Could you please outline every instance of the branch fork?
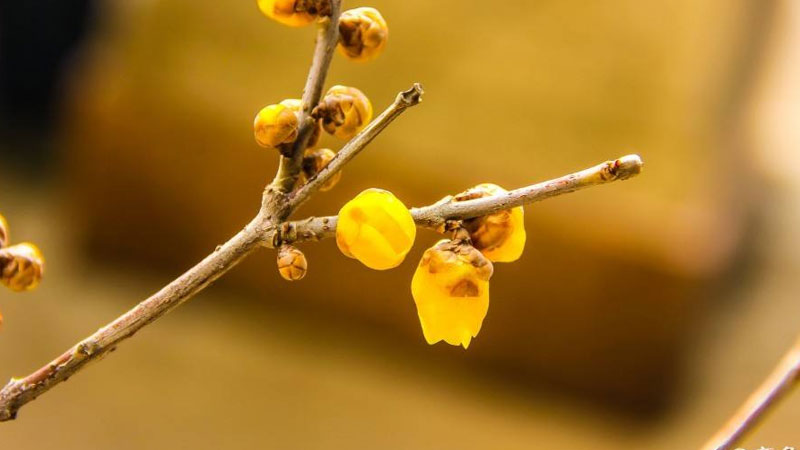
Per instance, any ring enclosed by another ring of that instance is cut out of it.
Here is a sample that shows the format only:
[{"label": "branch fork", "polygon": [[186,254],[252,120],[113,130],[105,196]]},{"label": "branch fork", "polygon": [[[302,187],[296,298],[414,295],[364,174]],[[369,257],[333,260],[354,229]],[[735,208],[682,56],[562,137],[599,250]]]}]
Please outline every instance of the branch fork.
[{"label": "branch fork", "polygon": [[[311,217],[298,221],[288,221],[289,217],[360,152],[403,112],[422,101],[423,87],[416,82],[410,89],[399,93],[393,103],[344,146],[327,165],[298,188],[303,156],[316,123],[311,116],[313,107],[319,103],[334,49],[338,41],[338,25],[342,0],[330,0],[330,17],[320,20],[312,63],[303,93],[298,136],[295,142],[281,149],[280,164],[274,179],[264,190],[261,207],[255,217],[239,232],[186,272],[124,314],[67,350],[49,363],[27,376],[13,379],[0,391],[0,422],[15,419],[20,408],[85,368],[89,363],[100,359],[138,331],[191,298],[232,268],[247,256],[262,247],[280,248],[284,244],[321,240],[335,235],[337,216]],[[449,221],[458,221],[541,200],[587,187],[629,178],[641,172],[642,162],[637,155],[629,155],[561,178],[520,188],[503,195],[458,202],[448,196],[432,205],[410,209],[418,227],[441,229]]]}]

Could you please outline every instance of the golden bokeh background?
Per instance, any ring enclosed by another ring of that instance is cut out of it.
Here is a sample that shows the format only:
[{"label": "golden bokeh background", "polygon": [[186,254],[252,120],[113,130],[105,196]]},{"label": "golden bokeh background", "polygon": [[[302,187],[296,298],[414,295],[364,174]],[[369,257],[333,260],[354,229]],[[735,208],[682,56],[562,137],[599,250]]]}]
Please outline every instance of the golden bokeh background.
[{"label": "golden bokeh background", "polygon": [[[389,189],[409,205],[424,205],[483,181],[513,188],[572,172],[629,153],[640,153],[646,164],[642,176],[526,207],[528,245],[519,263],[496,264],[489,315],[469,350],[424,343],[408,286],[421,252],[439,238],[423,231],[405,263],[395,270],[376,273],[341,255],[332,241],[302,247],[309,260],[309,275],[299,283],[286,283],[278,276],[272,251],[259,252],[188,304],[143,331],[114,354],[22,410],[18,421],[0,425],[0,448],[532,448],[688,448],[699,446],[756,385],[800,330],[796,283],[800,184],[797,86],[800,82],[800,7],[792,1],[510,1],[501,3],[374,0],[391,29],[387,51],[376,61],[360,65],[335,56],[327,84],[357,85],[380,111],[415,81],[425,85],[424,103],[406,112],[347,167],[337,188],[314,198],[296,216],[329,215],[367,186]],[[159,288],[236,232],[256,212],[263,187],[275,171],[277,156],[252,142],[252,117],[264,105],[301,95],[313,45],[314,28],[287,28],[263,18],[253,1],[142,0],[95,3],[88,32],[59,69],[52,136],[20,132],[6,110],[2,147],[0,210],[9,220],[14,238],[39,242],[48,260],[47,278],[37,292],[20,296],[0,291],[0,379],[29,372]],[[791,399],[747,443],[749,447],[797,445],[800,398]],[[43,163],[18,165],[36,147]],[[322,145],[337,149],[343,143],[324,135]],[[21,42],[26,59],[39,56]]]}]

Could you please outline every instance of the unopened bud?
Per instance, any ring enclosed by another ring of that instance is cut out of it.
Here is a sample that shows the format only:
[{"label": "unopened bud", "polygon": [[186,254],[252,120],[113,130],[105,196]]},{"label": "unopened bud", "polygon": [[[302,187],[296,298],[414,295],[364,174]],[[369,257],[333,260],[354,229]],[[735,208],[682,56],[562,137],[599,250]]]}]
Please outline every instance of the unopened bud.
[{"label": "unopened bud", "polygon": [[386,22],[377,9],[369,7],[360,7],[343,12],[340,17],[339,26],[340,38],[338,49],[347,58],[356,61],[367,61],[377,58],[385,48],[388,37],[388,28]]},{"label": "unopened bud", "polygon": [[340,139],[347,140],[352,138],[372,120],[373,109],[369,100],[364,93],[353,87],[337,85],[330,88],[318,106],[313,110],[312,115],[320,120],[324,130]]},{"label": "unopened bud", "polygon": [[284,245],[280,247],[277,258],[277,264],[280,275],[286,280],[291,281],[296,281],[301,279],[307,274],[307,261],[305,255],[298,249],[290,245]]},{"label": "unopened bud", "polygon": [[[325,148],[318,149],[308,149],[305,153],[302,169],[303,169],[303,174],[306,179],[309,179],[321,171],[336,155],[335,151]],[[327,191],[333,188],[338,183],[343,173],[339,171],[320,187],[320,191]]]},{"label": "unopened bud", "polygon": [[0,282],[10,289],[18,292],[32,290],[38,285],[42,278],[44,270],[44,259],[36,246],[30,243],[23,243],[0,249]]}]

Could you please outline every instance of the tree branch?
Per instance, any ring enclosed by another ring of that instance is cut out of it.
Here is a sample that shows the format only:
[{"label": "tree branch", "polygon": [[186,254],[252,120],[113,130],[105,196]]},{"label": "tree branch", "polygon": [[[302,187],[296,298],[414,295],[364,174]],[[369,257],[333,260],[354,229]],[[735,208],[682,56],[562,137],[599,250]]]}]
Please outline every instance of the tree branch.
[{"label": "tree branch", "polygon": [[[468,201],[454,202],[449,196],[432,205],[410,209],[411,213],[418,227],[437,229],[444,225],[447,220],[460,220],[487,215],[498,211],[539,201],[592,186],[630,178],[640,173],[643,166],[641,158],[637,155],[627,155],[613,161],[608,161],[593,167],[555,179],[513,190],[504,195],[485,197]],[[264,240],[266,244],[276,247],[282,244],[319,240],[335,236],[337,216],[313,217],[303,220],[284,223],[281,227],[270,229]]]},{"label": "tree branch", "polygon": [[750,396],[721,429],[703,446],[701,450],[730,450],[740,441],[747,432],[751,430],[776,403],[791,392],[793,387],[800,383],[800,339],[798,339],[793,346],[784,356],[772,372],[766,379]]},{"label": "tree branch", "polygon": [[[300,222],[284,222],[290,215],[379,134],[390,123],[406,109],[419,103],[423,92],[419,84],[399,94],[394,103],[342,148],[336,157],[304,186],[291,194],[298,180],[303,156],[315,124],[310,112],[319,102],[334,49],[338,39],[338,24],[341,0],[331,0],[331,16],[320,23],[311,67],[304,91],[298,137],[290,148],[284,148],[278,170],[274,179],[265,189],[260,210],[254,219],[238,233],[203,260],[153,295],[30,375],[20,379],[12,379],[0,392],[0,422],[14,419],[21,407],[115,349],[118,344],[189,299],[214,281],[259,247],[273,245],[280,240],[306,240],[331,236],[336,227],[336,218],[313,218]],[[638,156],[632,155],[548,182],[516,190],[503,197],[492,197],[456,203],[449,198],[427,207],[412,209],[415,220],[420,226],[435,228],[452,219],[461,219],[483,215],[590,186],[630,177],[639,173],[642,163]]]},{"label": "tree branch", "polygon": [[[291,201],[273,185],[268,185],[258,214],[245,228],[184,274],[141,303],[35,372],[21,379],[12,379],[0,392],[0,422],[14,419],[21,407],[81,370],[90,362],[100,359],[115,348],[119,343],[192,297],[225,273],[253,251],[262,246],[272,246],[264,240],[274,234],[275,225],[291,214],[299,203],[296,196]],[[416,83],[411,89],[400,93],[394,103],[342,149],[341,156],[331,161],[322,177],[316,177],[317,184],[308,184],[299,190],[300,198],[304,199],[317,190],[319,185],[356,155],[395,118],[407,108],[419,103],[422,90]]]},{"label": "tree branch", "polygon": [[299,120],[300,125],[297,138],[288,152],[288,156],[281,156],[278,170],[272,183],[280,192],[285,193],[291,192],[298,180],[301,169],[303,155],[316,125],[315,121],[311,117],[311,112],[320,100],[329,68],[339,37],[339,21],[341,6],[341,0],[330,0],[330,7],[331,13],[329,17],[320,21],[318,27],[314,54],[302,97],[302,109]]},{"label": "tree branch", "polygon": [[0,422],[14,419],[20,408],[82,369],[90,362],[101,359],[107,353],[114,350],[119,343],[132,336],[139,330],[178,306],[203,289],[225,273],[262,244],[262,239],[270,225],[260,213],[254,220],[232,238],[192,268],[144,301],[95,333],[77,344],[57,358],[35,372],[21,379],[12,379],[0,392]]},{"label": "tree branch", "polygon": [[411,88],[398,94],[394,102],[360,132],[347,143],[325,167],[309,179],[307,183],[290,196],[289,204],[293,212],[315,193],[333,176],[338,172],[352,159],[359,153],[396,118],[407,109],[420,103],[424,92],[420,83],[415,83]]},{"label": "tree branch", "polygon": [[21,407],[81,370],[90,362],[101,359],[107,353],[114,350],[119,343],[192,297],[229,270],[245,257],[263,244],[263,239],[273,225],[285,219],[292,211],[286,197],[298,180],[303,154],[316,122],[311,117],[311,111],[319,102],[327,74],[338,39],[338,28],[341,0],[330,0],[331,12],[329,17],[320,21],[312,62],[302,97],[303,107],[301,114],[298,136],[287,156],[282,156],[278,170],[273,181],[265,190],[259,213],[245,228],[195,266],[141,303],[35,372],[21,379],[12,379],[0,392],[0,422],[14,419]]}]

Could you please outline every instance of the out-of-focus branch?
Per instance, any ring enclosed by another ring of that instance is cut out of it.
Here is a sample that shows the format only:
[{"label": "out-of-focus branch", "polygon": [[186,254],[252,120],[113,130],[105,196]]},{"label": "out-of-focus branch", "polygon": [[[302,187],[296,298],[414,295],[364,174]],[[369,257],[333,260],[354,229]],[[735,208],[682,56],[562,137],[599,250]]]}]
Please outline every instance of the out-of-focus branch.
[{"label": "out-of-focus branch", "polygon": [[800,338],[798,338],[792,347],[784,356],[772,372],[766,379],[750,396],[745,402],[714,436],[700,450],[731,450],[743,438],[745,434],[758,424],[767,412],[773,408],[778,401],[790,393],[794,387],[800,383]]},{"label": "out-of-focus branch", "polygon": [[[453,201],[451,197],[447,197],[432,205],[411,209],[411,213],[418,227],[438,229],[449,220],[460,220],[487,215],[498,211],[539,201],[556,196],[576,191],[587,187],[630,178],[641,173],[643,163],[639,155],[627,155],[612,161],[608,161],[593,167],[555,179],[513,190],[505,194],[458,202]],[[265,237],[265,242],[273,245],[322,239],[335,236],[337,216],[313,217],[303,220],[285,223],[281,227],[269,230],[269,235]]]}]

